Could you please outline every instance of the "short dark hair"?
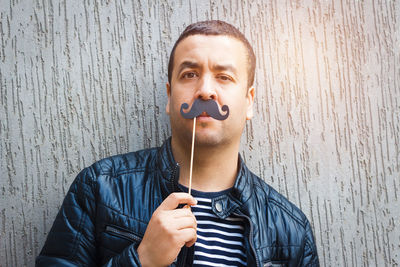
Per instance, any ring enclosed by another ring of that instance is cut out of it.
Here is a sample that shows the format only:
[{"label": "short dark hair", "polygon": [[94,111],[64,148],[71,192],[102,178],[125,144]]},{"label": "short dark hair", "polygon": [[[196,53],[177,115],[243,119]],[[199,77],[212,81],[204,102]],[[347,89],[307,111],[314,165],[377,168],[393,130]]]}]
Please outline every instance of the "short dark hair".
[{"label": "short dark hair", "polygon": [[247,50],[247,56],[248,64],[247,68],[248,78],[248,87],[252,86],[254,82],[256,60],[254,52],[250,44],[244,35],[236,28],[232,25],[228,23],[218,20],[208,20],[194,23],[187,26],[185,30],[181,34],[175,43],[171,52],[168,65],[168,80],[171,85],[172,74],[174,62],[174,55],[177,45],[183,40],[187,37],[194,35],[223,35],[232,37],[242,42]]}]

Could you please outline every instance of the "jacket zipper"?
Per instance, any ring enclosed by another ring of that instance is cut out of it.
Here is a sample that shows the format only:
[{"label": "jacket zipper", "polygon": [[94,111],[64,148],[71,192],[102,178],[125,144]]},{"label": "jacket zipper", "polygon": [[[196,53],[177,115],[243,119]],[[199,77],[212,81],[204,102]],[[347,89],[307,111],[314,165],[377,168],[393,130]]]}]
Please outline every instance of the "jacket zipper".
[{"label": "jacket zipper", "polygon": [[[174,192],[175,188],[175,184],[176,180],[177,170],[179,169],[179,165],[180,164],[176,163],[173,169],[172,174],[172,179],[171,190],[172,188],[171,192]],[[179,180],[179,177],[178,178]]]},{"label": "jacket zipper", "polygon": [[127,238],[134,241],[140,242],[143,239],[138,236],[130,232],[118,229],[118,228],[108,225],[107,224],[105,231],[111,233],[112,233],[121,237]]},{"label": "jacket zipper", "polygon": [[259,264],[259,263],[256,252],[254,248],[253,241],[253,227],[251,221],[249,217],[243,214],[233,213],[234,215],[245,218],[248,222],[250,226],[249,240],[251,251],[252,249],[255,258],[256,264],[257,267],[261,266]]}]

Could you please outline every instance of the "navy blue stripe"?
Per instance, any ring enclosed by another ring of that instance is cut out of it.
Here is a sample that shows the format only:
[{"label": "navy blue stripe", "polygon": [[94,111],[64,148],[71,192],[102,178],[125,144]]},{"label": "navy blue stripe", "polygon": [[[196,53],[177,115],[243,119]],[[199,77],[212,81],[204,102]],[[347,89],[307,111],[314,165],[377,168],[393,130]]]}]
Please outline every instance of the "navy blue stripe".
[{"label": "navy blue stripe", "polygon": [[202,212],[207,213],[211,215],[212,215],[216,216],[214,214],[210,214],[211,209],[208,209],[200,208],[196,206],[192,206],[192,208],[191,206],[192,212]]}]

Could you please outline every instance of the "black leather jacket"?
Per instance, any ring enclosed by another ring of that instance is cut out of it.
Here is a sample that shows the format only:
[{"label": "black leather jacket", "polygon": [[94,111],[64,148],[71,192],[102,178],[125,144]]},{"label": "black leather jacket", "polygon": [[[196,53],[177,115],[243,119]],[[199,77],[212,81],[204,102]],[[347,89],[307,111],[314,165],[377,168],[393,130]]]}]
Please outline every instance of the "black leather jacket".
[{"label": "black leather jacket", "polygon": [[[169,194],[180,190],[177,185],[179,174],[179,166],[173,158],[169,138],[161,148],[148,149],[104,159],[83,170],[76,178],[66,196],[41,252],[36,261],[36,266],[98,266],[140,266],[136,250],[145,232],[148,223],[154,211]],[[245,236],[248,266],[319,266],[317,252],[310,224],[305,216],[301,211],[250,171],[249,171],[239,156],[239,168],[236,182],[229,194],[212,200],[213,210],[217,216],[226,217],[233,213],[243,217],[246,221]],[[193,254],[193,247],[189,248],[183,247],[177,259],[171,266],[191,266]],[[214,208],[217,202],[222,204],[223,209],[219,212]]]}]

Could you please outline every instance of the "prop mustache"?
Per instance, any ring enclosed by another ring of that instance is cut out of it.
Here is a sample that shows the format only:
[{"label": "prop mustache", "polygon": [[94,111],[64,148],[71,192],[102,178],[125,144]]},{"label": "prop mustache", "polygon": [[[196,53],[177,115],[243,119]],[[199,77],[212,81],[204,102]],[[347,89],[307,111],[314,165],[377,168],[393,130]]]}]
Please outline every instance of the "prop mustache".
[{"label": "prop mustache", "polygon": [[204,112],[205,112],[210,116],[215,119],[220,120],[225,120],[229,115],[229,108],[227,105],[223,105],[221,109],[222,111],[227,112],[223,116],[219,111],[218,105],[215,101],[211,99],[207,100],[196,99],[192,105],[191,110],[185,113],[183,110],[185,109],[185,110],[189,108],[189,105],[186,103],[182,103],[180,111],[182,116],[187,119],[191,119],[196,117],[200,115]]}]

